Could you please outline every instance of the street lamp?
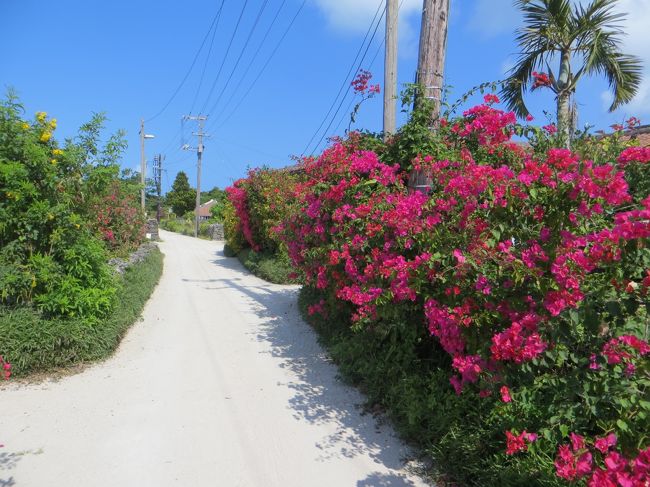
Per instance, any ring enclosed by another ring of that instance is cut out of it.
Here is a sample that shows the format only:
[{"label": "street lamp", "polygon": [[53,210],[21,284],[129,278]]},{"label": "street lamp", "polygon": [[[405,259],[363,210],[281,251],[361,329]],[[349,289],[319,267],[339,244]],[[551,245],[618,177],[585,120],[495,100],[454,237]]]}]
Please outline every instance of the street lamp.
[{"label": "street lamp", "polygon": [[146,167],[145,154],[144,143],[145,139],[152,139],[156,136],[148,134],[145,134],[144,127],[144,119],[141,119],[140,135],[141,155],[141,186],[142,184],[141,193],[141,203],[142,211],[145,212],[145,192],[146,194],[145,179]]}]

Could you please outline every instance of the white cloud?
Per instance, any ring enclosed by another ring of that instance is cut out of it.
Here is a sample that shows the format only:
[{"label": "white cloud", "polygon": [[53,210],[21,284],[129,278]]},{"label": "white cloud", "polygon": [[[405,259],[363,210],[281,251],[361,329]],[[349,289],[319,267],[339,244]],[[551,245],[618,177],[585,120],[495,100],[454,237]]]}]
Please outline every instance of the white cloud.
[{"label": "white cloud", "polygon": [[[329,26],[338,32],[358,35],[366,33],[378,9],[382,8],[378,15],[382,15],[382,11],[385,7],[385,0],[315,0],[315,2],[326,18]],[[417,52],[419,40],[417,39],[423,2],[419,0],[400,0],[398,33],[399,41],[398,53],[401,58],[417,58]],[[384,34],[385,20],[382,19],[373,43],[376,46]]]},{"label": "white cloud", "polygon": [[623,40],[623,51],[629,54],[633,54],[641,58],[643,65],[643,79],[637,95],[631,103],[621,108],[627,113],[638,114],[650,114],[650,0],[620,0],[618,6],[618,10],[627,14],[627,17],[622,24],[623,29],[627,34]]},{"label": "white cloud", "polygon": [[[366,31],[380,4],[383,6],[386,0],[316,0],[316,3],[326,16],[329,25],[337,29],[345,31],[349,31],[357,33]],[[421,11],[422,7],[422,0],[402,0],[402,4],[400,8],[400,17],[405,17],[415,12]]]},{"label": "white cloud", "polygon": [[610,107],[613,100],[613,96],[611,92],[606,90],[600,93],[600,98],[603,111],[607,111],[609,107]]},{"label": "white cloud", "polygon": [[475,0],[473,8],[469,15],[467,26],[470,30],[478,34],[483,38],[492,38],[504,34],[512,35],[521,22],[521,13],[514,5],[513,0]]}]

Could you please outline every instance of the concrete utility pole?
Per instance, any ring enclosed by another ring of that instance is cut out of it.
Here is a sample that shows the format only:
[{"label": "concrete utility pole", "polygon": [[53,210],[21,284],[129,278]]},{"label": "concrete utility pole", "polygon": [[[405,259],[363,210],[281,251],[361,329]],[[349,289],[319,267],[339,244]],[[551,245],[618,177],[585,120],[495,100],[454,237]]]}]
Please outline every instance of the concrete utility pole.
[{"label": "concrete utility pole", "polygon": [[197,186],[196,193],[195,216],[195,223],[194,236],[198,238],[199,228],[199,218],[200,198],[201,190],[200,192],[202,155],[204,149],[203,142],[203,137],[209,137],[209,135],[203,132],[203,123],[207,120],[208,116],[191,116],[189,115],[184,117],[185,120],[194,120],[198,122],[198,131],[191,134],[198,137],[198,144],[196,148],[189,147],[188,145],[183,146],[183,150],[196,150],[197,154]]},{"label": "concrete utility pole", "polygon": [[160,222],[162,212],[161,195],[162,164],[164,157],[162,154],[158,154],[158,155],[154,157],[154,162],[153,169],[157,195],[157,207],[156,218],[159,224]]},{"label": "concrete utility pole", "polygon": [[154,138],[154,135],[145,134],[144,125],[144,119],[141,119],[140,130],[140,137],[141,159],[140,177],[142,186],[141,193],[141,207],[144,214],[145,210],[145,204],[146,182],[145,178],[146,176],[146,170],[145,147],[145,139],[150,139]]},{"label": "concrete utility pole", "polygon": [[449,10],[449,0],[424,0],[421,28],[417,77],[417,83],[425,89],[421,96],[433,100],[434,108],[432,119],[439,119],[442,90],[443,86]]},{"label": "concrete utility pole", "polygon": [[384,96],[384,109],[383,122],[384,140],[396,132],[396,109],[397,87],[397,62],[398,28],[398,0],[386,0],[386,21],[385,44]]}]

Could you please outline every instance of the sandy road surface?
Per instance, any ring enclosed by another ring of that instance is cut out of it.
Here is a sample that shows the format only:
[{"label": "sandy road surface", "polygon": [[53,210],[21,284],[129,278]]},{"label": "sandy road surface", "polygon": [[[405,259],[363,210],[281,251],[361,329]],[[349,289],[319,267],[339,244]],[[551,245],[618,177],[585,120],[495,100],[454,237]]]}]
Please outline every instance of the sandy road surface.
[{"label": "sandy road surface", "polygon": [[296,308],[297,287],[270,285],[246,273],[236,260],[223,258],[222,245],[164,232],[161,247],[166,256],[163,278],[146,308],[143,320],[133,327],[112,359],[60,380],[27,385],[9,382],[0,391],[0,439],[6,446],[0,450],[0,487],[188,486],[321,487],[417,486],[425,484],[405,471],[404,460],[410,453],[396,438],[389,427],[360,412],[361,396],[335,379],[336,369],[329,363],[308,326],[302,322]]}]

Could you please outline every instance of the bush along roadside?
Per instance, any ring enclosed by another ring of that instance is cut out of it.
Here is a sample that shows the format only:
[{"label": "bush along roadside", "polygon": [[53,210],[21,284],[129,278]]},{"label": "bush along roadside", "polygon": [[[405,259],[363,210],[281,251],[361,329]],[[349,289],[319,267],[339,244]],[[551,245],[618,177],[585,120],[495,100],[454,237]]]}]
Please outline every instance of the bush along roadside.
[{"label": "bush along roadside", "polygon": [[[573,151],[558,148],[553,126],[540,128],[519,125],[514,114],[497,109],[498,97],[488,94],[483,103],[454,118],[441,120],[436,134],[417,128],[430,117],[420,112],[385,145],[372,136],[355,133],[335,142],[319,157],[302,160],[302,177],[289,189],[279,182],[277,193],[287,192],[286,205],[275,210],[276,226],[257,222],[260,191],[250,192],[256,173],[228,188],[231,208],[226,208],[227,238],[232,247],[262,248],[268,234],[278,238],[304,279],[303,306],[347,378],[361,385],[372,401],[381,404],[393,417],[404,434],[426,448],[449,477],[470,485],[646,485],[650,470],[650,397],[648,328],[650,305],[650,195],[650,150],[633,146],[635,141],[584,136],[574,142]],[[426,177],[427,191],[410,191],[406,183],[413,171]],[[512,142],[514,134],[529,136],[529,148]]]},{"label": "bush along roadside", "polygon": [[89,321],[80,317],[45,317],[36,307],[0,308],[0,336],[2,340],[4,358],[12,364],[12,375],[19,376],[104,359],[116,349],[127,330],[140,316],[162,273],[163,263],[163,256],[156,246],[150,246],[149,250],[144,258],[123,270],[117,282],[116,299],[118,303],[103,319]]},{"label": "bush along roadside", "polygon": [[139,192],[138,178],[127,172],[120,172],[119,160],[127,145],[121,130],[101,143],[104,115],[98,114],[80,128],[77,135],[61,143],[53,137],[58,123],[44,112],[37,112],[32,119],[25,119],[23,107],[10,91],[5,100],[0,101],[0,353],[18,375],[103,357],[115,347],[124,331],[135,319],[132,313],[139,312],[160,274],[160,256],[147,259],[148,265],[134,267],[122,279],[111,270],[108,259],[127,256],[140,246],[144,238],[144,216],[136,198]]},{"label": "bush along roadside", "polygon": [[281,284],[294,284],[299,283],[297,275],[286,254],[266,252],[257,252],[249,247],[241,250],[237,256],[241,263],[254,275],[272,283]]},{"label": "bush along roadside", "polygon": [[286,246],[275,229],[279,224],[287,219],[290,212],[293,211],[292,204],[298,202],[295,196],[295,188],[302,179],[302,174],[264,168],[249,171],[248,177],[237,181],[230,187],[226,189],[227,199],[223,208],[224,227],[226,240],[225,256],[237,256],[244,266],[255,275],[273,283],[284,284],[299,283],[299,277],[290,261]]}]

